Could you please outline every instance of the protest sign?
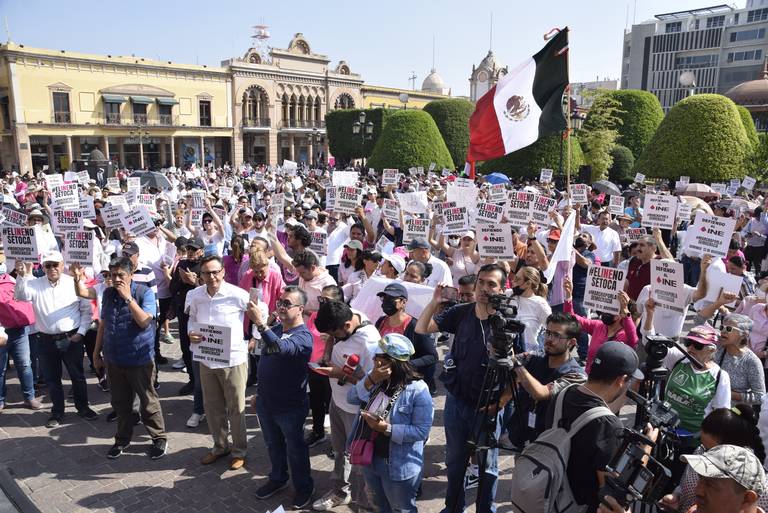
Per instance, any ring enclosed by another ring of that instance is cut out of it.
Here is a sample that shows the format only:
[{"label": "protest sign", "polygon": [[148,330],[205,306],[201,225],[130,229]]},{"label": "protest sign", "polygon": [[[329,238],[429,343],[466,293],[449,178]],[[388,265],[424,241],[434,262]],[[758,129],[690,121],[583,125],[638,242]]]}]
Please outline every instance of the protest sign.
[{"label": "protest sign", "polygon": [[690,221],[692,212],[692,206],[689,204],[681,201],[677,208],[677,212],[676,216],[677,222],[684,221]]},{"label": "protest sign", "polygon": [[37,263],[39,259],[38,242],[34,227],[1,226],[0,231],[3,250],[7,260],[16,260],[28,263]]},{"label": "protest sign", "polygon": [[413,213],[426,213],[428,204],[427,193],[426,191],[419,191],[421,192],[402,193],[398,193],[397,197],[399,201],[401,210],[404,212]]},{"label": "protest sign", "polygon": [[498,224],[501,223],[504,212],[504,207],[502,206],[491,203],[478,203],[474,221],[484,223],[494,223]]},{"label": "protest sign", "polygon": [[453,183],[459,187],[475,187],[474,181],[472,179],[466,178],[456,178],[456,179]]},{"label": "protest sign", "polygon": [[311,240],[310,249],[315,252],[319,256],[327,256],[327,242],[328,236],[327,232],[320,230],[311,232]]},{"label": "protest sign", "polygon": [[514,248],[510,226],[505,224],[501,225],[482,223],[477,226],[477,247],[481,258],[489,258],[503,260],[507,260],[515,257]]},{"label": "protest sign", "polygon": [[120,193],[121,191],[120,185],[120,181],[118,177],[108,177],[107,180],[107,187],[110,192],[115,193]]},{"label": "protest sign", "polygon": [[643,228],[627,228],[624,232],[628,242],[635,242],[640,240],[643,236],[647,235],[647,231]]},{"label": "protest sign", "polygon": [[431,162],[427,170],[431,172],[434,171],[436,167],[436,163],[435,162]]},{"label": "protest sign", "polygon": [[553,171],[552,169],[542,168],[540,172],[540,183],[552,183]]},{"label": "protest sign", "polygon": [[202,228],[202,218],[205,212],[205,209],[195,208],[190,208],[190,223],[191,227],[196,228]]},{"label": "protest sign", "polygon": [[506,216],[509,222],[514,226],[519,227],[526,226],[531,219],[531,213],[533,208],[534,198],[535,194],[528,192],[514,191],[509,194],[508,200]]},{"label": "protest sign", "polygon": [[94,199],[91,195],[79,196],[79,203],[78,207],[82,215],[83,219],[88,219],[95,220],[97,216],[96,215],[94,204]]},{"label": "protest sign", "polygon": [[[190,322],[189,325],[189,331],[201,334],[201,341],[190,346],[192,350],[194,361],[230,366],[231,350],[233,342],[232,337],[232,330],[230,327]],[[233,341],[238,345],[243,341]]]},{"label": "protest sign", "polygon": [[537,223],[542,224],[549,224],[550,222],[549,212],[555,209],[557,201],[555,199],[542,195],[535,195],[535,198],[533,202],[531,213],[531,219]]},{"label": "protest sign", "polygon": [[121,216],[121,222],[125,230],[134,234],[138,237],[147,235],[156,231],[156,228],[146,207],[142,206],[137,206]]},{"label": "protest sign", "polygon": [[326,190],[326,210],[331,212],[335,210],[336,187],[328,187]]},{"label": "protest sign", "polygon": [[354,214],[356,207],[362,203],[363,189],[355,187],[341,186],[343,187],[336,187],[336,194],[334,207],[334,211],[337,212],[347,214]]},{"label": "protest sign", "polygon": [[390,240],[384,235],[382,235],[377,242],[375,246],[375,251],[385,255],[390,255],[394,253],[395,248],[394,243]]},{"label": "protest sign", "polygon": [[358,180],[359,176],[357,171],[334,171],[332,175],[332,182],[333,186],[338,187],[356,187]]},{"label": "protest sign", "polygon": [[405,222],[405,226],[403,230],[403,245],[408,245],[415,237],[427,238],[429,231],[430,220],[418,218],[408,218],[404,220]]},{"label": "protest sign", "polygon": [[150,194],[138,194],[136,201],[136,205],[140,205],[146,207],[150,214],[157,215],[157,210],[156,205],[155,196]]},{"label": "protest sign", "polygon": [[395,186],[399,183],[399,169],[383,169],[383,173],[381,185],[386,186],[392,185]]},{"label": "protest sign", "polygon": [[729,185],[726,189],[725,194],[729,196],[733,196],[737,194],[738,188],[737,186]]},{"label": "protest sign", "polygon": [[83,229],[83,223],[82,212],[78,209],[69,209],[65,210],[57,207],[51,211],[51,226],[54,234],[59,235],[63,235],[70,231]]},{"label": "protest sign", "polygon": [[452,173],[450,169],[444,168],[443,168],[441,172],[441,176],[444,177],[452,176],[451,175]]},{"label": "protest sign", "polygon": [[468,230],[469,230],[469,216],[466,207],[453,207],[455,208],[444,209],[442,214],[443,220],[443,233],[447,235],[454,234],[462,234]]},{"label": "protest sign", "polygon": [[63,244],[63,254],[64,260],[67,265],[74,264],[78,264],[85,267],[94,266],[94,232],[89,230],[77,230],[67,232],[64,237]]},{"label": "protest sign", "polygon": [[634,180],[635,183],[644,183],[646,178],[644,174],[640,173],[636,173]]},{"label": "protest sign", "polygon": [[2,217],[2,224],[6,225],[15,226],[27,226],[28,215],[5,206],[3,206],[0,212],[0,217]]},{"label": "protest sign", "polygon": [[620,215],[624,213],[625,198],[622,196],[610,196],[609,212],[614,215]]},{"label": "protest sign", "polygon": [[[364,282],[360,290],[350,303],[350,306],[357,311],[363,312],[368,319],[378,319],[384,315],[381,306],[381,300],[377,295],[390,283],[395,281],[383,277],[374,275]],[[434,291],[433,287],[398,280],[397,283],[405,287],[408,293],[408,300],[405,306],[405,312],[414,318],[419,318],[427,304],[431,301]]]},{"label": "protest sign", "polygon": [[478,189],[474,185],[468,186],[463,186],[453,183],[447,184],[446,197],[446,201],[455,202],[457,207],[465,207],[468,211],[474,209],[477,202]]},{"label": "protest sign", "polygon": [[657,227],[661,229],[671,229],[674,225],[676,210],[679,201],[677,197],[669,195],[653,194],[646,194],[644,202],[644,213],[641,225],[644,227]]},{"label": "protest sign", "polygon": [[711,188],[714,192],[722,195],[726,193],[727,188],[726,184],[722,183],[712,183],[710,186]]},{"label": "protest sign", "polygon": [[118,205],[113,203],[110,203],[103,206],[101,209],[102,218],[107,229],[110,230],[122,228],[121,217],[126,210],[122,205]]},{"label": "protest sign", "polygon": [[[739,295],[743,284],[743,277],[713,269],[707,275],[707,293],[703,300],[707,302],[715,302],[718,298],[721,292],[730,292]],[[725,306],[735,306],[733,302]]]},{"label": "protest sign", "polygon": [[284,212],[285,204],[285,200],[284,193],[276,193],[272,195],[272,200],[270,206],[270,213],[268,214],[278,217],[282,217]]},{"label": "protest sign", "polygon": [[79,193],[77,184],[73,183],[63,184],[52,187],[51,192],[51,199],[54,206],[67,209],[74,208],[78,208],[79,204]]},{"label": "protest sign", "polygon": [[70,171],[65,171],[64,174],[64,182],[77,182],[77,173]]},{"label": "protest sign", "polygon": [[625,278],[625,271],[619,269],[594,265],[588,265],[585,294],[583,303],[585,307],[590,308],[596,311],[615,314],[619,314],[619,308],[618,293],[623,291]]},{"label": "protest sign", "polygon": [[680,182],[684,185],[688,185],[690,182],[690,177],[688,176],[680,176],[679,181]]},{"label": "protest sign", "polygon": [[650,284],[654,299],[657,307],[667,310],[673,311],[681,314],[686,306],[684,298],[687,294],[684,287],[683,270],[683,264],[669,260],[653,259],[651,262],[651,279]]},{"label": "protest sign", "polygon": [[746,175],[742,181],[742,187],[743,187],[748,190],[752,190],[756,184],[756,180],[754,178],[747,176]]},{"label": "protest sign", "polygon": [[78,171],[76,174],[78,183],[84,186],[87,186],[90,180],[90,175],[89,177],[88,171]]},{"label": "protest sign", "polygon": [[53,187],[59,186],[64,184],[63,176],[59,174],[54,174],[50,175],[45,175],[45,183],[47,191],[52,191]]},{"label": "protest sign", "polygon": [[224,186],[219,186],[218,193],[219,197],[223,200],[227,200],[231,197],[233,193],[233,189],[232,187]]},{"label": "protest sign", "polygon": [[191,204],[192,208],[205,208],[205,198],[206,196],[205,191],[199,190],[193,190],[191,194]]},{"label": "protest sign", "polygon": [[131,206],[135,205],[137,202],[138,195],[138,191],[136,189],[132,189],[125,192],[123,196],[124,196],[128,205]]},{"label": "protest sign", "polygon": [[505,184],[495,184],[490,187],[488,191],[488,202],[493,203],[502,204],[506,202],[508,194]]},{"label": "protest sign", "polygon": [[582,205],[588,203],[588,185],[584,184],[570,184],[570,192],[571,204],[578,204]]},{"label": "protest sign", "polygon": [[127,177],[127,191],[135,190],[138,195],[141,189],[141,177]]},{"label": "protest sign", "polygon": [[693,223],[689,228],[683,246],[683,250],[688,249],[703,255],[708,254],[714,257],[725,257],[735,228],[736,219],[722,217],[706,214],[698,210]]},{"label": "protest sign", "polygon": [[741,182],[740,179],[736,178],[732,178],[729,183],[729,187],[734,189],[737,190],[741,186]]},{"label": "protest sign", "polygon": [[390,222],[400,222],[400,211],[399,204],[397,200],[389,199],[384,199],[382,207],[382,216]]}]

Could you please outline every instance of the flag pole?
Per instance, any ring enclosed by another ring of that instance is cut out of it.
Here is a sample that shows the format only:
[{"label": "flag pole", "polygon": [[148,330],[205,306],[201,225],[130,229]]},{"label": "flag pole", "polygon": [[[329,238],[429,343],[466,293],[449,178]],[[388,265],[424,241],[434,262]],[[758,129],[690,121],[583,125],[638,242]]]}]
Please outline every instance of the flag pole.
[{"label": "flag pole", "polygon": [[[567,98],[566,120],[567,126],[567,137],[566,141],[567,147],[566,185],[570,200],[571,167],[571,146],[570,142],[571,132],[571,116],[570,85],[570,51],[566,49],[566,69],[568,73],[568,85],[566,86]],[[571,31],[568,27],[566,30]]]}]

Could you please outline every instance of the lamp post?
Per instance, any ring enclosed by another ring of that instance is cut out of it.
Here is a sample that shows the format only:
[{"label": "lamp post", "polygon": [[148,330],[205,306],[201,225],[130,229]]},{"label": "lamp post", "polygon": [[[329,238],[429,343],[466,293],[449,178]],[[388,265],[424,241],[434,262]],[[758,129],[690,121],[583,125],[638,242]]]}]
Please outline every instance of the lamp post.
[{"label": "lamp post", "polygon": [[315,161],[314,163],[316,153],[317,153],[315,144],[319,146],[322,141],[322,135],[317,128],[313,128],[312,133],[307,136],[313,144],[312,147],[313,148],[312,153],[313,153],[310,157],[310,165],[316,165]]},{"label": "lamp post", "polygon": [[362,166],[365,167],[364,145],[366,140],[372,140],[374,128],[373,123],[369,121],[366,124],[366,113],[362,110],[359,115],[359,121],[354,122],[352,129],[353,135],[360,135],[361,141],[361,150]]},{"label": "lamp post", "polygon": [[139,153],[140,167],[142,170],[145,168],[144,163],[143,140],[150,137],[150,132],[143,126],[139,125],[136,129],[129,132],[131,142],[135,142],[138,138],[139,149]]}]

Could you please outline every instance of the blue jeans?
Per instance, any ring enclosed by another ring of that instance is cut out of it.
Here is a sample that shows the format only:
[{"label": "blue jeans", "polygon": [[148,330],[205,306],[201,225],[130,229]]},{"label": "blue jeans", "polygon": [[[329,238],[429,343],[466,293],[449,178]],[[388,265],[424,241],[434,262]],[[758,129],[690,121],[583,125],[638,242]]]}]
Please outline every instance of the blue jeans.
[{"label": "blue jeans", "polygon": [[28,329],[26,326],[19,328],[7,328],[6,333],[8,338],[5,346],[0,346],[0,404],[4,404],[6,397],[6,372],[9,356],[13,358],[14,363],[20,382],[23,395],[26,401],[32,401],[35,397],[34,384],[32,370],[30,364],[30,349],[28,335],[27,336]]},{"label": "blue jeans", "polygon": [[62,362],[66,368],[72,383],[74,400],[77,411],[81,411],[88,407],[87,389],[83,366],[84,346],[82,342],[67,342],[64,336],[61,341],[40,340],[38,345],[39,355],[50,397],[53,404],[51,415],[60,419],[64,413],[64,393],[61,380],[62,376]]},{"label": "blue jeans", "polygon": [[[445,401],[444,418],[444,425],[446,440],[446,459],[448,486],[446,492],[446,505],[441,513],[450,513],[454,511],[464,511],[465,503],[464,478],[468,458],[466,442],[470,435],[477,432],[477,426],[472,425],[473,418],[478,422],[484,418],[480,415],[475,416],[475,406],[466,403],[447,392]],[[480,476],[476,502],[476,513],[495,513],[496,509],[494,500],[497,488],[498,474],[498,448],[477,452],[478,465],[485,470]],[[497,418],[495,435],[497,439],[500,435],[502,422],[499,414]],[[483,444],[485,441],[482,436],[478,443]],[[462,506],[458,509],[454,508],[457,503]]]},{"label": "blue jeans", "polygon": [[363,473],[367,487],[372,496],[373,502],[378,513],[417,513],[416,496],[421,478],[420,474],[408,479],[400,481],[394,481],[389,478],[389,461],[378,456],[374,456],[371,466],[363,466]]},{"label": "blue jeans", "polygon": [[288,470],[290,465],[290,473],[296,493],[308,493],[314,488],[310,465],[309,450],[304,440],[304,424],[309,410],[308,399],[302,407],[292,411],[278,413],[266,411],[257,399],[256,410],[265,444],[267,448],[272,467],[268,477],[270,481],[278,483],[286,483],[289,477]]}]

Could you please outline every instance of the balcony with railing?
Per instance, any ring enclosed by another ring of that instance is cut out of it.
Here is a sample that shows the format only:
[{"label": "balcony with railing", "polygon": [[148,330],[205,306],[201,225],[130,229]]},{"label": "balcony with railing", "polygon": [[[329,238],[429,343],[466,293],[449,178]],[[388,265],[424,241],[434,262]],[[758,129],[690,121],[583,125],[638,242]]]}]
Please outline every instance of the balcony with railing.
[{"label": "balcony with railing", "polygon": [[115,125],[120,125],[121,123],[121,117],[119,113],[106,113],[105,116],[105,122],[106,124]]},{"label": "balcony with railing", "polygon": [[71,123],[71,113],[63,111],[61,112],[54,112],[52,119],[53,123],[63,124],[67,124]]},{"label": "balcony with railing", "polygon": [[158,125],[166,126],[170,126],[174,124],[174,119],[173,115],[167,114],[159,114],[158,117]]},{"label": "balcony with railing", "polygon": [[325,120],[304,120],[286,119],[282,119],[279,125],[279,128],[284,129],[290,128],[297,129],[304,129],[325,128]]},{"label": "balcony with railing", "polygon": [[269,128],[271,125],[271,118],[246,118],[242,120],[242,127],[248,127]]},{"label": "balcony with railing", "polygon": [[145,114],[134,113],[133,116],[133,124],[138,125],[146,125],[147,123],[147,115]]}]

